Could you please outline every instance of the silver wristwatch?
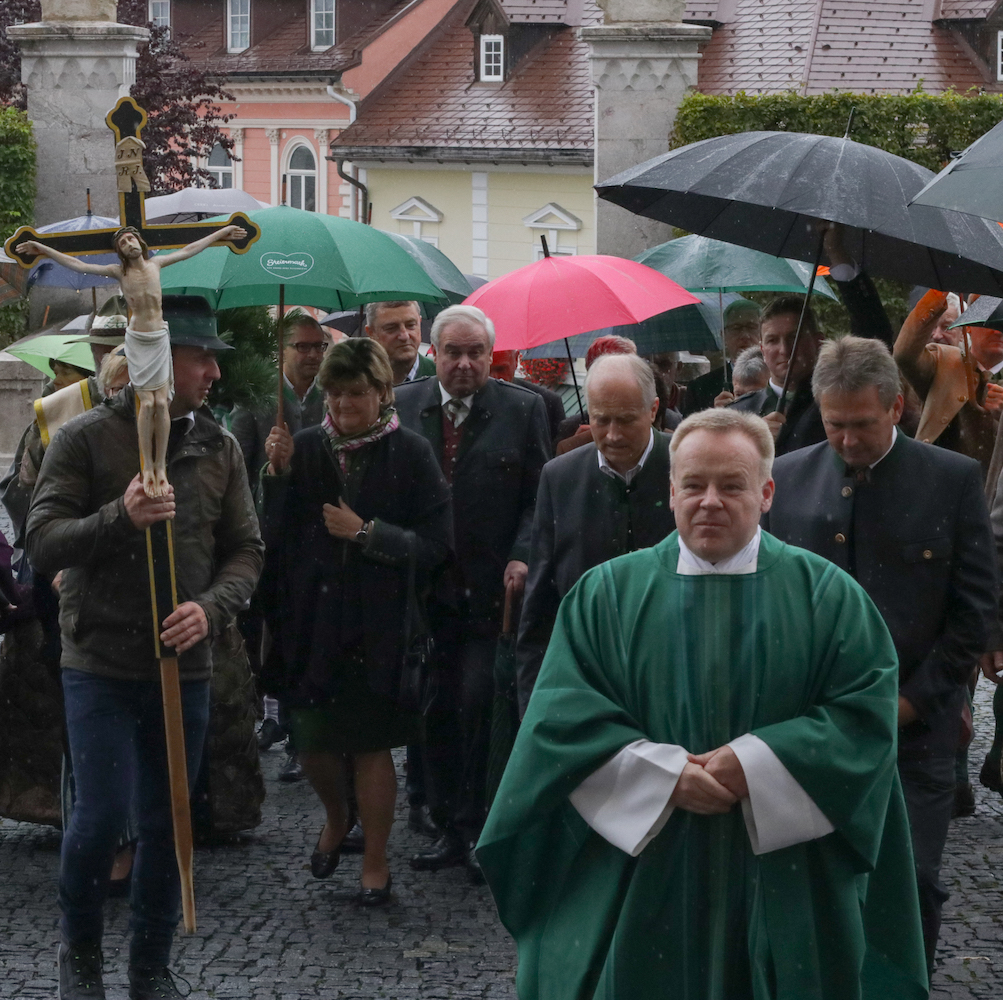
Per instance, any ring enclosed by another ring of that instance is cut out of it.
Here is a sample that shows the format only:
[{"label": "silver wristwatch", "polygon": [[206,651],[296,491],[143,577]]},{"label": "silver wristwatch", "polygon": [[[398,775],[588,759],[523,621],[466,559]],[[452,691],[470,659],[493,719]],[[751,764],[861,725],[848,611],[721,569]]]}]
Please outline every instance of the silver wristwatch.
[{"label": "silver wristwatch", "polygon": [[371,520],[368,522],[364,522],[361,528],[357,532],[355,536],[355,542],[364,545],[373,527],[373,521]]}]

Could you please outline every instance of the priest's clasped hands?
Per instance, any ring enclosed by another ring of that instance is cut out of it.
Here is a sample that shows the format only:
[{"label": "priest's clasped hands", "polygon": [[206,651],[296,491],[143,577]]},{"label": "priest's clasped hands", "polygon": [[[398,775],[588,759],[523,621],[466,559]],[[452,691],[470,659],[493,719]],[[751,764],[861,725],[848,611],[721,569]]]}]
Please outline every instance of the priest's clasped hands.
[{"label": "priest's clasped hands", "polygon": [[731,810],[737,802],[749,795],[744,770],[737,756],[729,746],[724,746],[700,755],[687,754],[687,762],[669,800],[672,806],[704,815],[722,814]]}]

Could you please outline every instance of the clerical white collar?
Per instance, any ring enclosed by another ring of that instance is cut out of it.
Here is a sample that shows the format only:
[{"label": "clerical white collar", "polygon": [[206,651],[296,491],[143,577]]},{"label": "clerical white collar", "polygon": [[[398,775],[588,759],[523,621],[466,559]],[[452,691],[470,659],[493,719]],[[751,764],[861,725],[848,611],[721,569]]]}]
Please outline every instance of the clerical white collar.
[{"label": "clerical white collar", "polygon": [[756,572],[758,567],[758,555],[761,538],[761,528],[757,527],[756,532],[751,540],[736,554],[715,564],[701,558],[691,551],[679,535],[679,556],[676,572],[681,575],[748,575]]},{"label": "clerical white collar", "polygon": [[440,381],[439,385],[441,396],[441,402],[444,405],[454,398],[458,399],[468,411],[471,407],[475,392],[465,397],[453,397],[444,387]]},{"label": "clerical white collar", "polygon": [[649,433],[649,441],[644,451],[635,466],[623,474],[614,469],[608,462],[601,450],[597,449],[599,470],[608,476],[618,478],[629,486],[633,480],[642,468],[653,449],[654,439],[653,428]]}]

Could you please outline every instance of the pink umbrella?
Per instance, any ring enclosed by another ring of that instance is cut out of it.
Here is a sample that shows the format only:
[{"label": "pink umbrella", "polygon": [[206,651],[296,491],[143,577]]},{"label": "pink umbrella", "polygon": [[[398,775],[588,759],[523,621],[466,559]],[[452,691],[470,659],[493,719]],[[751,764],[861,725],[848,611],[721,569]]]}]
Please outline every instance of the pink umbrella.
[{"label": "pink umbrella", "polygon": [[496,332],[495,350],[519,350],[607,327],[637,324],[651,317],[675,308],[698,303],[698,299],[666,276],[645,265],[630,260],[604,255],[549,256],[489,282],[473,292],[463,303],[481,308],[494,321]]}]

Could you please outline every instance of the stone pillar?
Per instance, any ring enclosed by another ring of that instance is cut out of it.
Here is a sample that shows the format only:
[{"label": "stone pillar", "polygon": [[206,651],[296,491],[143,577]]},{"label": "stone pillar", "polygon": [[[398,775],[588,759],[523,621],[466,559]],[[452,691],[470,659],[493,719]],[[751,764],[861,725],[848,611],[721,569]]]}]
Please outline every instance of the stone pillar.
[{"label": "stone pillar", "polygon": [[115,0],[46,0],[41,22],[8,27],[8,35],[19,44],[22,56],[22,81],[28,89],[28,110],[37,143],[37,188],[35,223],[41,226],[83,214],[86,210],[85,189],[91,188],[94,213],[117,218],[119,213],[114,166],[114,137],[104,118],[134,82],[138,47],[149,37],[148,29],[115,23]]},{"label": "stone pillar", "polygon": [[41,395],[44,378],[36,369],[4,351],[0,351],[0,475],[6,472],[25,427],[34,419],[33,401]]},{"label": "stone pillar", "polygon": [[[597,0],[605,12],[605,24],[580,28],[582,38],[589,43],[595,98],[595,176],[597,184],[626,169],[666,152],[677,109],[686,92],[696,87],[699,47],[710,39],[711,28],[681,23],[685,0]],[[598,198],[596,202],[597,252],[627,257],[672,238],[671,227],[633,214]]]}]

